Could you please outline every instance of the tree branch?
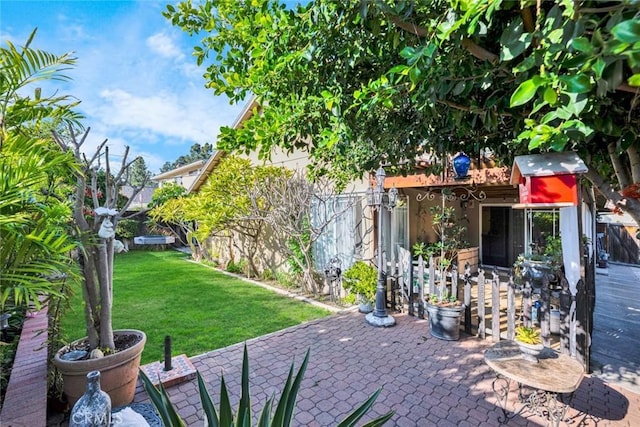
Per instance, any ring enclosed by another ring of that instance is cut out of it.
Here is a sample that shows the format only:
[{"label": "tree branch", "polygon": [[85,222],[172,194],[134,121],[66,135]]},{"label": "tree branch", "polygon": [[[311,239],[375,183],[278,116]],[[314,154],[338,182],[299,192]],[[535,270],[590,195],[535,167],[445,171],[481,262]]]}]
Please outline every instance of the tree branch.
[{"label": "tree branch", "polygon": [[419,37],[424,37],[428,35],[428,32],[426,28],[417,25],[406,21],[395,15],[388,13],[387,12],[387,16],[391,22],[400,28],[406,31]]},{"label": "tree branch", "polygon": [[485,60],[493,64],[497,63],[499,59],[499,55],[497,55],[489,51],[478,45],[470,39],[464,38],[460,44],[475,57],[482,60]]},{"label": "tree branch", "polygon": [[630,178],[628,173],[621,161],[620,156],[617,151],[616,142],[608,143],[607,149],[614,171],[619,183],[621,190],[630,184]]},{"label": "tree branch", "polygon": [[613,202],[617,205],[623,201],[623,198],[619,192],[613,189],[610,183],[606,182],[604,178],[597,172],[595,167],[590,166],[588,170],[584,175],[594,186],[602,195]]},{"label": "tree branch", "polygon": [[532,15],[530,7],[526,7],[521,10],[521,17],[522,17],[525,30],[529,33],[533,33],[535,29],[535,22]]},{"label": "tree branch", "polygon": [[582,14],[591,13],[607,13],[621,9],[625,7],[625,4],[621,2],[620,4],[615,5],[606,7],[596,8],[583,8],[576,11]]},{"label": "tree branch", "polygon": [[635,87],[630,85],[626,82],[621,84],[615,89],[618,91],[626,92],[634,94],[640,94],[640,87]]},{"label": "tree branch", "polygon": [[626,151],[629,158],[630,165],[631,177],[633,183],[640,183],[640,153],[636,145],[631,145]]},{"label": "tree branch", "polygon": [[[464,38],[460,44],[475,57],[481,60],[485,60],[495,64],[498,60],[499,56],[483,48],[468,38]],[[393,14],[387,13],[386,15],[390,21],[398,27],[410,33],[419,37],[426,37],[428,34],[428,30],[424,27],[408,22]]]}]

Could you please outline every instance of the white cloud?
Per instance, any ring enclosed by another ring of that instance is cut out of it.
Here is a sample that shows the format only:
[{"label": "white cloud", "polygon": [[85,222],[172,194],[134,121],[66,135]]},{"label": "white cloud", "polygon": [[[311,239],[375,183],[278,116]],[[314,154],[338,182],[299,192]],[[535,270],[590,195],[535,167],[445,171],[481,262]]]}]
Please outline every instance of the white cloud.
[{"label": "white cloud", "polygon": [[184,55],[179,48],[174,42],[170,36],[163,32],[157,33],[151,36],[146,39],[146,45],[153,51],[160,54],[162,56],[168,58],[174,58],[180,61],[184,59]]},{"label": "white cloud", "polygon": [[[73,51],[78,59],[76,67],[64,73],[74,79],[69,82],[52,81],[42,83],[44,93],[70,94],[81,101],[78,110],[87,117],[83,124],[92,128],[86,148],[88,153],[107,137],[112,154],[123,154],[125,145],[131,146],[131,156],[143,155],[150,170],[155,173],[167,161],[173,161],[181,155],[188,154],[191,145],[195,143],[215,142],[220,127],[232,125],[243,105],[230,106],[226,97],[214,95],[211,90],[205,89],[204,68],[196,66],[191,54],[195,41],[162,17],[161,12],[166,3],[159,1],[85,2],[61,1],[57,2],[45,2],[47,13],[34,2],[25,2],[25,7],[15,9],[14,16],[0,30],[4,39],[9,38],[23,44],[32,28],[40,27],[33,46],[57,54]],[[100,6],[108,13],[97,14]]]},{"label": "white cloud", "polygon": [[191,104],[187,99],[182,99],[175,94],[166,93],[145,97],[137,96],[120,89],[114,90],[103,90],[100,95],[104,102],[101,107],[100,117],[105,124],[147,130],[180,140],[207,141],[215,140],[220,123],[216,123],[201,112],[201,106]]}]

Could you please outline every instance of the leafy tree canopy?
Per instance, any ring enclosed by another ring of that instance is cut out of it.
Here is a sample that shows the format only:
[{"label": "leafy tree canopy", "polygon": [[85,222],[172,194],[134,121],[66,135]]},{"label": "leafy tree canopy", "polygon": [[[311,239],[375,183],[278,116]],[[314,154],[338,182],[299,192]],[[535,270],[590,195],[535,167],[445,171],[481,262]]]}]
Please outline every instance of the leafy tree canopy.
[{"label": "leafy tree canopy", "polygon": [[182,197],[186,195],[186,189],[181,185],[172,182],[168,182],[161,187],[155,189],[152,198],[151,202],[149,204],[149,208],[152,208],[163,205],[163,204],[172,199],[176,199]]},{"label": "leafy tree canopy", "polygon": [[[436,0],[428,2],[369,0],[357,2],[318,0],[290,9],[274,0],[258,0],[248,3],[203,1],[196,6],[189,0],[167,8],[165,16],[190,34],[205,33],[193,51],[198,65],[206,66],[207,87],[239,103],[252,93],[263,108],[239,129],[223,129],[218,146],[228,150],[256,150],[265,158],[276,145],[286,150],[303,149],[311,155],[313,174],[328,174],[343,182],[375,169],[382,159],[398,166],[399,172],[410,172],[418,155],[462,150],[472,153],[488,146],[506,164],[511,164],[514,155],[532,152],[576,150],[589,165],[587,177],[603,194],[640,221],[640,194],[631,187],[640,180],[638,87],[640,83],[640,6],[634,1],[585,1],[561,0],[554,2],[491,0]],[[617,192],[627,188],[626,197]]]},{"label": "leafy tree canopy", "polygon": [[145,160],[141,157],[137,157],[134,161],[131,166],[130,172],[127,177],[127,183],[132,186],[136,187],[141,185],[149,181],[152,175],[147,166]]},{"label": "leafy tree canopy", "polygon": [[213,145],[210,143],[206,143],[203,145],[196,143],[191,146],[189,154],[181,156],[173,162],[167,162],[161,167],[160,172],[166,172],[174,169],[194,162],[198,160],[205,160],[210,158],[213,152]]}]

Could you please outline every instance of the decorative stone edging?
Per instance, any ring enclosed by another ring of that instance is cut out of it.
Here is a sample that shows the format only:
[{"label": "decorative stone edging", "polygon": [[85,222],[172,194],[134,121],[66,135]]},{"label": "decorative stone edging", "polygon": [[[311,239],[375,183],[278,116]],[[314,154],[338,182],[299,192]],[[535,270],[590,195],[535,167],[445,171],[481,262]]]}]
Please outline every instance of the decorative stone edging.
[{"label": "decorative stone edging", "polygon": [[44,306],[41,310],[26,317],[20,337],[8,386],[0,415],[0,425],[8,427],[13,426],[45,427],[47,420],[47,365],[48,311]]}]

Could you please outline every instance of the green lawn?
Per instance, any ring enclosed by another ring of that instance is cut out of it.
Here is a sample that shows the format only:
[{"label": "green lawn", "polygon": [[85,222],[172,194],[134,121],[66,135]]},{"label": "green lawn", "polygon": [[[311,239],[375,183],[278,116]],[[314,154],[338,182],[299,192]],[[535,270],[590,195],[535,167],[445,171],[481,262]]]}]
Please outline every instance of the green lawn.
[{"label": "green lawn", "polygon": [[[186,255],[176,251],[134,251],[116,256],[114,271],[114,298],[113,321],[115,329],[138,329],[147,333],[147,342],[142,358],[143,364],[162,359],[164,338],[168,334],[172,339],[172,355],[185,354],[192,356],[236,343],[310,320],[327,316],[330,312],[308,304],[282,296],[265,289],[231,277],[199,264],[188,262]],[[77,289],[72,301],[72,307],[62,321],[63,334],[69,339],[76,339],[86,335],[84,327],[83,307],[80,289]]]}]

